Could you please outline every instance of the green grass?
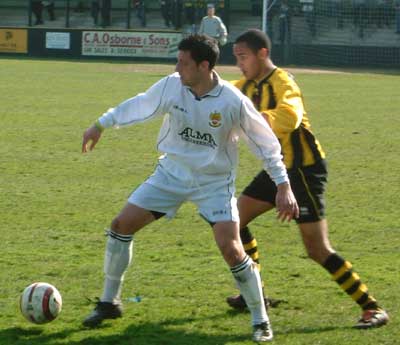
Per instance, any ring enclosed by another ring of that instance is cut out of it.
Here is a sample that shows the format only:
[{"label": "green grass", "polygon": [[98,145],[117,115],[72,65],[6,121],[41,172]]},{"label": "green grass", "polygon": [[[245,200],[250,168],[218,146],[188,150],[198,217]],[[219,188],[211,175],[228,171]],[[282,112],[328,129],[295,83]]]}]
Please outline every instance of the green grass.
[{"label": "green grass", "polygon": [[[136,235],[134,262],[126,276],[124,298],[141,295],[141,303],[125,302],[125,318],[104,324],[99,330],[85,330],[80,327],[81,320],[92,308],[85,298],[98,296],[102,289],[102,265],[105,239],[103,231],[124,204],[129,193],[153,171],[158,154],[154,148],[160,122],[156,121],[124,129],[107,131],[95,151],[87,155],[80,154],[82,133],[104,110],[145,89],[166,74],[173,71],[173,66],[141,65],[121,63],[24,60],[2,58],[0,62],[0,120],[0,201],[1,223],[0,262],[0,345],[101,345],[105,344],[132,345],[191,345],[250,344],[249,315],[231,312],[224,303],[225,297],[235,292],[233,280],[216,247],[209,226],[198,216],[192,204],[184,205],[173,221],[157,221]],[[350,329],[359,315],[359,309],[336,285],[325,271],[307,259],[295,224],[278,224],[273,214],[264,215],[254,222],[252,228],[257,236],[268,295],[286,301],[270,312],[276,336],[275,344],[332,344],[395,345],[400,337],[399,316],[400,302],[399,295],[400,237],[399,215],[400,135],[400,76],[362,72],[334,74],[295,73],[303,92],[314,130],[328,155],[330,180],[327,196],[331,241],[340,254],[350,261],[374,295],[391,314],[392,322],[385,328],[365,332]],[[35,326],[25,321],[19,312],[18,300],[22,289],[34,281],[45,281],[56,285],[63,296],[64,308],[57,320],[45,326]],[[237,186],[239,192],[261,167],[245,146],[241,148],[241,159]],[[221,69],[222,75],[229,79],[239,76]]]}]

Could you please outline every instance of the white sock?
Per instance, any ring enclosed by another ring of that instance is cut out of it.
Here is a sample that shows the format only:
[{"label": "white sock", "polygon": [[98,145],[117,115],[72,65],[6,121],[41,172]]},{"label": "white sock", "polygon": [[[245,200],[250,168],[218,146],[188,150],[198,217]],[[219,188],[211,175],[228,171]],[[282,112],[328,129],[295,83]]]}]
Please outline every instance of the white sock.
[{"label": "white sock", "polygon": [[239,264],[231,268],[232,273],[237,283],[241,293],[244,298],[252,316],[252,326],[257,325],[265,322],[269,323],[269,319],[265,307],[262,289],[262,285],[260,275],[256,265],[248,255],[240,264]]},{"label": "white sock", "polygon": [[104,262],[104,269],[105,277],[103,294],[100,300],[103,302],[110,302],[116,304],[121,303],[121,295],[122,283],[124,278],[124,274],[130,264],[132,259],[133,237],[132,235],[124,235],[118,234],[112,231],[108,231],[108,238],[106,246]]}]

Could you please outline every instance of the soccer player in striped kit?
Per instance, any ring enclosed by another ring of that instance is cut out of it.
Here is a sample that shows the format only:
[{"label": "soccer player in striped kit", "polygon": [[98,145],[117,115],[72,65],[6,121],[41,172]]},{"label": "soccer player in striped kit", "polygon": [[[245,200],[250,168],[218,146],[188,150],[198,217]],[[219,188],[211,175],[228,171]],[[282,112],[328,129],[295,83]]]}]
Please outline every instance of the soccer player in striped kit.
[{"label": "soccer player in striped kit", "polygon": [[234,195],[237,160],[237,147],[239,136],[245,137],[252,151],[263,161],[264,167],[276,185],[278,190],[276,200],[280,220],[288,220],[298,216],[298,209],[280,153],[281,148],[275,135],[248,98],[228,82],[222,80],[213,69],[219,54],[217,42],[208,36],[194,35],[180,41],[176,72],[162,79],[145,92],[134,97],[109,110],[102,116],[83,135],[82,152],[93,149],[105,128],[131,125],[164,115],[164,121],[159,134],[157,146],[163,154],[160,158],[154,173],[132,193],[122,211],[112,222],[106,247],[104,264],[105,280],[103,293],[95,309],[83,322],[84,326],[96,327],[105,319],[119,318],[122,314],[120,294],[123,278],[132,258],[132,246],[133,234],[161,216],[173,217],[183,201],[191,201],[197,205],[200,215],[208,221],[213,229],[215,240],[236,281],[242,294],[248,303],[251,314],[253,330],[253,340],[259,342],[271,341],[273,335],[262,294],[261,282],[257,266],[245,252],[240,240],[237,201]]},{"label": "soccer player in striped kit", "polygon": [[[343,258],[332,248],[328,236],[328,225],[325,216],[324,192],[327,181],[327,170],[324,151],[311,130],[310,123],[304,107],[301,91],[291,75],[274,65],[270,58],[271,42],[267,35],[259,30],[247,30],[236,39],[233,50],[237,63],[243,74],[242,80],[234,82],[235,86],[250,98],[269,124],[281,143],[284,162],[287,168],[291,185],[300,209],[300,216],[296,220],[309,257],[328,271],[339,285],[362,309],[362,316],[354,327],[359,328],[368,328],[381,326],[387,323],[389,319],[388,315],[378,304],[358,275],[352,269],[351,263]],[[256,240],[249,229],[248,224],[260,215],[275,207],[274,197],[277,190],[269,177],[262,170],[245,189],[238,200],[242,242],[247,253],[255,262],[259,263],[259,254]],[[227,298],[227,303],[238,310],[246,307],[245,298],[238,295]]]}]

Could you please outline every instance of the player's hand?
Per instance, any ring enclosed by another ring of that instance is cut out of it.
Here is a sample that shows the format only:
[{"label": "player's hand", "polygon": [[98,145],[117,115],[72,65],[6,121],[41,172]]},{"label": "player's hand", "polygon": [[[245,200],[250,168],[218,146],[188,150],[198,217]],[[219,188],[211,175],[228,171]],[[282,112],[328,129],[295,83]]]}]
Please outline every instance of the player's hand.
[{"label": "player's hand", "polygon": [[87,153],[89,149],[90,151],[93,150],[100,138],[102,133],[97,127],[93,125],[93,126],[89,128],[85,131],[83,135],[82,148],[82,153]]},{"label": "player's hand", "polygon": [[289,183],[284,183],[277,186],[277,193],[275,203],[276,201],[277,218],[282,222],[286,221],[290,221],[294,218],[299,218],[299,208],[296,200]]},{"label": "player's hand", "polygon": [[271,128],[271,121],[270,116],[267,112],[263,111],[262,113],[261,111],[261,114],[266,121]]}]

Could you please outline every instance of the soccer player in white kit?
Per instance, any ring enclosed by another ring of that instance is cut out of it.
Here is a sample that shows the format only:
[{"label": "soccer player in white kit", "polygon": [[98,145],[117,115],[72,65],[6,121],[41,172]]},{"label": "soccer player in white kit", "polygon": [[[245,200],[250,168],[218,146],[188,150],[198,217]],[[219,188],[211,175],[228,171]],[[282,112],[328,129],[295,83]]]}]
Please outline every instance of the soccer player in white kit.
[{"label": "soccer player in white kit", "polygon": [[147,90],[109,110],[94,123],[83,135],[82,153],[94,148],[105,128],[124,126],[142,122],[158,116],[164,116],[164,121],[159,134],[157,148],[163,153],[153,174],[131,194],[126,205],[110,224],[104,262],[105,281],[102,295],[94,310],[82,323],[87,327],[96,327],[105,319],[122,317],[121,288],[124,275],[132,259],[133,235],[146,225],[163,216],[172,217],[183,202],[191,201],[197,205],[200,215],[208,221],[213,229],[215,240],[237,283],[250,309],[253,329],[253,340],[259,342],[270,341],[273,335],[263,298],[260,276],[257,267],[243,249],[239,234],[239,220],[235,194],[235,183],[237,160],[237,145],[239,136],[245,138],[251,149],[263,162],[265,169],[277,185],[278,192],[276,198],[278,218],[284,221],[298,216],[298,206],[291,190],[286,171],[282,161],[279,142],[266,122],[253,106],[251,101],[228,82],[221,79],[213,69],[219,55],[218,44],[211,38],[204,35],[193,35],[182,40],[179,45],[176,72],[162,79]]}]

